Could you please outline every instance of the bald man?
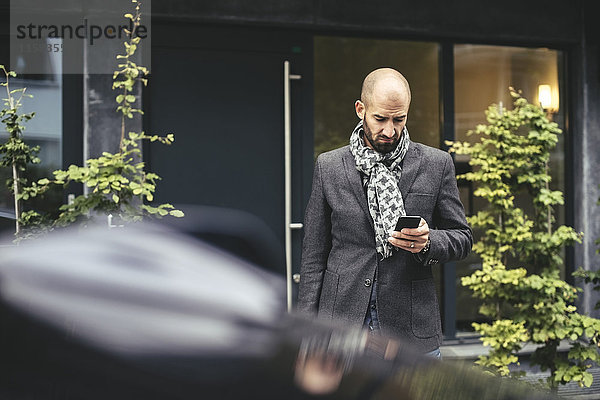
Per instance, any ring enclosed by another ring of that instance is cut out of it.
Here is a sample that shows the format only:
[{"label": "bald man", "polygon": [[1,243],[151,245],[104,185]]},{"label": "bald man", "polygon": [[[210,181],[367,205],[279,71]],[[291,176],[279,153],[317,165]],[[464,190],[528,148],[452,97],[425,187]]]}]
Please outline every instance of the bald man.
[{"label": "bald man", "polygon": [[[363,82],[360,100],[355,101],[355,111],[360,120],[350,137],[350,145],[319,155],[314,170],[312,193],[305,213],[303,249],[298,304],[298,311],[363,327],[373,334],[396,336],[410,343],[422,353],[438,357],[442,337],[440,315],[431,266],[465,258],[472,248],[472,233],[466,221],[464,210],[459,198],[453,161],[448,153],[411,141],[406,125],[411,99],[410,83],[397,71],[387,67],[370,72]],[[420,216],[418,228],[394,230],[399,217],[405,215]]]}]

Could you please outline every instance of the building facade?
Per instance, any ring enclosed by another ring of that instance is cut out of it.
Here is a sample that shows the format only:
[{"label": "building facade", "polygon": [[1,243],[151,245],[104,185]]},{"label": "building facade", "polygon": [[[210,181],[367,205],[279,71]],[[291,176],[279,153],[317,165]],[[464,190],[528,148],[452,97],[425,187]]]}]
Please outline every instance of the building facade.
[{"label": "building facade", "polygon": [[[564,276],[568,281],[577,266],[595,270],[600,264],[594,240],[600,236],[600,189],[600,77],[599,48],[600,30],[593,20],[592,1],[578,0],[571,2],[548,0],[489,2],[462,0],[458,2],[424,1],[246,0],[174,0],[152,2],[152,66],[149,86],[139,94],[146,114],[137,125],[150,133],[174,133],[177,141],[170,147],[150,146],[144,149],[147,166],[162,177],[156,199],[180,205],[210,205],[244,210],[262,219],[279,240],[272,245],[281,249],[280,274],[285,274],[286,260],[291,260],[292,273],[299,273],[303,213],[310,193],[313,163],[319,153],[345,144],[357,120],[353,108],[363,77],[373,69],[387,65],[402,71],[411,84],[413,100],[407,126],[413,140],[444,149],[446,140],[470,140],[465,133],[484,121],[483,111],[493,102],[510,107],[509,85],[521,90],[530,101],[538,101],[540,94],[550,96],[552,117],[565,132],[552,158],[553,187],[565,191],[566,203],[557,220],[585,233],[584,243],[566,251]],[[45,77],[26,77],[24,83],[41,86],[39,100],[30,107],[46,110],[30,132],[46,151],[47,170],[77,162],[116,147],[114,99],[109,75],[62,75],[58,66]],[[467,260],[442,266],[437,271],[446,337],[453,337],[477,319],[477,306],[459,280],[479,266],[476,256],[470,256]],[[468,184],[460,183],[461,197],[469,214],[481,207]],[[591,313],[596,300],[591,289],[581,294],[581,307]],[[457,172],[468,171],[468,160],[456,158]],[[2,26],[8,26],[8,4],[2,4]],[[2,30],[2,56],[6,56],[7,29]],[[286,125],[289,129],[289,143],[285,140]]]}]

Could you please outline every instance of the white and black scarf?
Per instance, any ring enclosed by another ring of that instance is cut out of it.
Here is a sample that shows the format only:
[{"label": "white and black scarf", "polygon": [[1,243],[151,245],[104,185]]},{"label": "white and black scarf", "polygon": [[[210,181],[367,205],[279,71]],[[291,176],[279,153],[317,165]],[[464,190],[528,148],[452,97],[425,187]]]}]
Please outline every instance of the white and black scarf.
[{"label": "white and black scarf", "polygon": [[364,132],[363,127],[363,121],[359,121],[350,138],[350,150],[354,157],[357,169],[366,175],[367,179],[366,188],[369,210],[374,223],[375,233],[376,250],[384,258],[391,256],[395,247],[388,242],[389,232],[394,229],[399,216],[406,215],[402,195],[398,186],[402,172],[401,164],[408,149],[410,142],[408,130],[405,126],[396,149],[388,153],[382,154],[366,146],[363,141]]}]

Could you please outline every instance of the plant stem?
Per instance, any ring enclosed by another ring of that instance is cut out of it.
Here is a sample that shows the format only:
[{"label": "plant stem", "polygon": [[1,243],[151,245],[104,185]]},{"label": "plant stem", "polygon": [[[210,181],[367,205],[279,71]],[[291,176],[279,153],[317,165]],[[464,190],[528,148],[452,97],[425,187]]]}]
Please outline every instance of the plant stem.
[{"label": "plant stem", "polygon": [[[18,199],[20,187],[19,186],[19,173],[16,160],[13,155],[11,162],[13,179],[13,194],[14,198],[15,220],[15,231],[18,235],[20,231],[20,224],[19,222],[21,214],[20,206],[20,202]],[[15,102],[10,90],[9,81],[9,73],[5,70],[4,70],[6,77],[6,83],[7,99],[9,106],[13,113],[12,116],[14,120],[16,111]],[[10,133],[10,139],[14,140],[18,138],[19,130],[15,127]]]},{"label": "plant stem", "polygon": [[[123,144],[125,136],[125,114],[122,113],[121,118],[121,135],[119,147],[119,153],[122,153],[123,149]],[[126,96],[127,92],[127,90],[125,87],[123,95]]]},{"label": "plant stem", "polygon": [[[125,68],[130,68],[130,55],[128,50],[130,46],[134,45],[134,33],[140,24],[140,19],[141,15],[140,10],[140,3],[137,1],[135,15],[132,21],[132,30],[129,34],[129,46],[126,46],[127,51],[126,52],[125,64]],[[120,154],[123,150],[123,144],[125,137],[125,119],[126,115],[121,108],[122,115],[121,120],[121,135],[119,149]],[[129,102],[127,100],[128,91],[127,86],[123,86],[123,104],[127,104],[128,107],[127,112],[130,112]]]},{"label": "plant stem", "polygon": [[19,187],[19,176],[17,167],[15,162],[13,161],[12,165],[13,181],[14,202],[15,216],[15,230],[16,234],[20,234],[20,224],[19,220],[21,215],[20,202],[18,198],[20,188]]},{"label": "plant stem", "polygon": [[[557,371],[556,360],[552,359],[550,363],[550,376],[552,379],[550,385],[551,392],[555,394],[558,392],[558,383],[554,379]],[[560,341],[555,340],[551,340],[547,346],[551,349],[551,353],[556,357],[558,348]]]},{"label": "plant stem", "polygon": [[[547,207],[547,232],[550,236],[552,233],[552,209],[550,203]],[[545,172],[547,176],[549,173],[548,162],[547,160],[545,163]],[[545,183],[546,190],[550,191],[549,183],[547,180]]]}]

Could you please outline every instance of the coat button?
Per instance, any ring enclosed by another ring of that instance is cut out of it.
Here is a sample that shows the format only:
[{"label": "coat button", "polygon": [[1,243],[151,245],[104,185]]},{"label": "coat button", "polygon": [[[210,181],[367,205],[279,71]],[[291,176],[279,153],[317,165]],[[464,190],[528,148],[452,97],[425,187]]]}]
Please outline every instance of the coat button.
[{"label": "coat button", "polygon": [[364,284],[366,287],[370,287],[372,283],[371,279],[367,278],[367,280],[366,278]]}]

